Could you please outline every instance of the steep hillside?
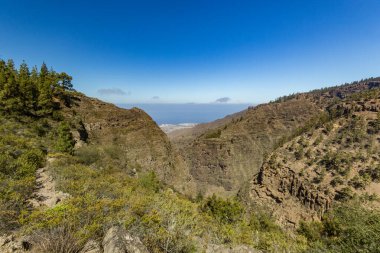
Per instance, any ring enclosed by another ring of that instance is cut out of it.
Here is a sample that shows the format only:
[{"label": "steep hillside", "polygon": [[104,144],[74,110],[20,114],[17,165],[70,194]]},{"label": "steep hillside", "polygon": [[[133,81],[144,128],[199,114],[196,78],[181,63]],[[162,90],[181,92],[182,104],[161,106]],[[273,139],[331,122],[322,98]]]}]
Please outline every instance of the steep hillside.
[{"label": "steep hillside", "polygon": [[118,167],[125,169],[126,173],[137,176],[141,173],[149,171],[154,171],[160,179],[182,191],[184,187],[190,192],[193,187],[188,179],[186,170],[178,156],[172,147],[167,137],[152,119],[143,111],[137,108],[133,108],[129,110],[116,107],[115,105],[103,102],[97,99],[87,97],[80,94],[75,94],[72,99],[73,103],[70,107],[63,106],[63,114],[66,120],[70,122],[73,129],[73,133],[76,138],[77,148],[85,150],[87,144],[100,147],[109,152],[113,152],[115,157],[119,160]]},{"label": "steep hillside", "polygon": [[379,87],[378,79],[369,79],[363,81],[330,88],[312,91],[308,93],[302,93],[280,98],[274,102],[257,106],[242,112],[240,116],[219,124],[211,124],[211,128],[206,127],[196,133],[196,137],[188,138],[172,138],[173,143],[177,146],[190,170],[190,175],[196,180],[198,193],[209,195],[215,193],[226,196],[235,195],[248,181],[254,175],[258,173],[262,164],[264,155],[271,152],[276,145],[295,130],[306,122],[322,112],[332,103],[354,93]]},{"label": "steep hillside", "polygon": [[253,202],[269,205],[282,224],[293,226],[297,224],[302,220],[318,220],[338,202],[346,201],[356,196],[363,196],[370,199],[376,199],[380,192],[380,158],[379,154],[380,144],[380,89],[374,89],[351,95],[331,106],[323,113],[300,129],[300,133],[277,149],[266,159],[257,177],[252,181],[249,196]]}]

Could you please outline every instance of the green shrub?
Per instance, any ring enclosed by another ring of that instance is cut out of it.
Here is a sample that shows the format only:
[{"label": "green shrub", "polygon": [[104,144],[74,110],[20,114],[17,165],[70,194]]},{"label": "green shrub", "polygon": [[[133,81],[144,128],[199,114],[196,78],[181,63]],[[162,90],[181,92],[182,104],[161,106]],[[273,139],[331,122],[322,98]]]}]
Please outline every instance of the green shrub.
[{"label": "green shrub", "polygon": [[380,182],[380,165],[378,165],[373,168],[369,168],[363,171],[361,174],[364,176],[364,175],[368,175],[371,179],[372,181],[376,182]]},{"label": "green shrub", "polygon": [[300,222],[299,227],[297,230],[297,232],[303,235],[310,241],[319,241],[321,240],[324,228],[323,224],[320,222],[308,222],[310,223],[305,222],[301,221],[303,222]]},{"label": "green shrub", "polygon": [[39,149],[30,149],[32,150],[28,150],[21,155],[18,159],[18,166],[21,167],[26,167],[30,168],[32,173],[33,173],[40,167],[42,167],[45,159],[45,154]]},{"label": "green shrub", "polygon": [[336,176],[331,180],[330,184],[335,187],[335,186],[342,185],[344,183],[344,179],[343,181],[342,177],[338,176]]},{"label": "green shrub", "polygon": [[328,171],[331,171],[336,172],[343,176],[347,175],[349,173],[352,160],[351,156],[348,154],[343,152],[339,152],[331,153],[333,152],[329,152],[321,159],[320,164],[325,166]]},{"label": "green shrub", "polygon": [[151,172],[145,173],[140,176],[138,180],[140,185],[146,189],[150,190],[148,191],[158,192],[161,187],[161,184],[156,175],[152,170]]},{"label": "green shrub", "polygon": [[369,184],[371,180],[369,176],[369,175],[366,174],[362,176],[355,175],[349,182],[349,186],[350,185],[357,189],[363,189]]},{"label": "green shrub", "polygon": [[296,159],[299,160],[303,158],[304,156],[304,151],[302,147],[300,146],[298,147],[297,148],[294,154]]},{"label": "green shrub", "polygon": [[57,139],[55,147],[56,150],[60,152],[65,152],[71,154],[73,153],[75,142],[71,133],[69,126],[66,122],[61,122],[57,130]]},{"label": "green shrub", "polygon": [[87,165],[90,165],[97,162],[100,158],[100,156],[99,152],[97,148],[93,146],[83,146],[75,151],[75,155],[80,163]]},{"label": "green shrub", "polygon": [[116,145],[109,145],[104,148],[104,152],[112,159],[117,160],[124,156],[125,156],[125,151],[120,146]]},{"label": "green shrub", "polygon": [[31,241],[33,246],[34,252],[47,253],[78,253],[83,247],[83,242],[79,241],[75,234],[75,228],[61,225],[56,227],[52,227],[48,229],[43,229],[34,231],[31,236]]},{"label": "green shrub", "polygon": [[242,207],[237,201],[233,200],[223,200],[222,198],[216,197],[214,194],[212,197],[208,197],[204,202],[202,206],[202,211],[209,213],[212,216],[218,220],[223,223],[233,223],[238,221],[242,217],[243,209]]},{"label": "green shrub", "polygon": [[323,139],[322,135],[318,135],[318,136],[315,140],[313,144],[315,146],[319,145],[322,141]]},{"label": "green shrub", "polygon": [[42,119],[42,120],[35,122],[32,125],[32,132],[38,136],[41,137],[45,136],[50,129],[50,126],[47,120],[46,119]]},{"label": "green shrub", "polygon": [[317,222],[303,223],[297,231],[307,237],[311,246],[308,251],[313,252],[319,248],[321,248],[321,242],[323,243],[322,248],[329,252],[345,252],[349,253],[364,252],[369,253],[378,252],[379,248],[380,235],[378,231],[380,231],[380,211],[367,209],[362,207],[362,203],[356,201],[336,206],[324,216],[321,223]]},{"label": "green shrub", "polygon": [[204,138],[208,139],[215,138],[219,138],[221,135],[221,131],[222,133],[221,129],[216,129],[218,130],[213,130],[205,134]]},{"label": "green shrub", "polygon": [[346,187],[342,188],[340,191],[339,190],[335,196],[335,198],[336,200],[345,201],[352,199],[354,195],[353,190],[352,191],[351,187]]},{"label": "green shrub", "polygon": [[280,227],[275,223],[275,219],[268,214],[267,212],[261,211],[258,211],[251,213],[249,221],[249,226],[251,226],[254,230],[266,232],[281,231]]}]

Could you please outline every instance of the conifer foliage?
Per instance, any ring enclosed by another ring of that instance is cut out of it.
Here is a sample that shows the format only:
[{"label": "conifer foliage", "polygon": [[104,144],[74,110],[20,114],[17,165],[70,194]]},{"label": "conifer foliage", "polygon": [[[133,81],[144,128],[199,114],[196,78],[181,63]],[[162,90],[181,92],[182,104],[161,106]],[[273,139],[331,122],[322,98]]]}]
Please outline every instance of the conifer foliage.
[{"label": "conifer foliage", "polygon": [[20,65],[19,69],[16,68],[14,62],[11,60],[5,61],[0,59],[0,111],[7,114],[18,114],[34,116],[44,116],[52,114],[53,111],[59,108],[58,98],[66,103],[70,100],[69,99],[68,91],[74,90],[71,81],[72,81],[72,77],[65,73],[58,73],[53,70],[49,70],[44,62],[39,70],[34,66],[30,72],[28,65],[24,62]]}]

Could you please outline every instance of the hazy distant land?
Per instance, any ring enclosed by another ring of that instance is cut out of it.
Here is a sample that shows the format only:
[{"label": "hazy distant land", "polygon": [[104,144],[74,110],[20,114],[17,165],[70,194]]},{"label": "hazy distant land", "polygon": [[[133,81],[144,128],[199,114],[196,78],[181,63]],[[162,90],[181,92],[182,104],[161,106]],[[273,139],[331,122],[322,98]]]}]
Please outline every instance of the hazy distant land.
[{"label": "hazy distant land", "polygon": [[195,124],[210,122],[224,117],[231,114],[247,109],[251,104],[240,104],[218,103],[205,103],[203,104],[189,103],[187,104],[118,104],[119,107],[130,109],[128,108],[137,107],[142,109],[150,115],[156,123],[160,125],[164,124],[168,124],[175,125],[182,124],[182,128],[184,123],[197,123]]}]

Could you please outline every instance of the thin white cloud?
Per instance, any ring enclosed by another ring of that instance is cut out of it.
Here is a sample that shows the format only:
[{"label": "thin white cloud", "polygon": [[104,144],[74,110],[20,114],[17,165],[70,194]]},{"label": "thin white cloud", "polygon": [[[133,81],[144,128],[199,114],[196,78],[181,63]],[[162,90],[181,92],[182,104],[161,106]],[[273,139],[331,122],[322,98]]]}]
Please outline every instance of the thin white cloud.
[{"label": "thin white cloud", "polygon": [[230,101],[232,99],[228,97],[223,97],[221,98],[216,99],[216,101],[214,102],[219,103],[226,103]]},{"label": "thin white cloud", "polygon": [[132,94],[130,92],[126,92],[118,88],[106,88],[102,89],[98,89],[98,91],[97,92],[102,95],[128,95]]}]

